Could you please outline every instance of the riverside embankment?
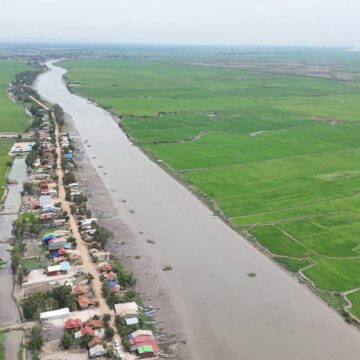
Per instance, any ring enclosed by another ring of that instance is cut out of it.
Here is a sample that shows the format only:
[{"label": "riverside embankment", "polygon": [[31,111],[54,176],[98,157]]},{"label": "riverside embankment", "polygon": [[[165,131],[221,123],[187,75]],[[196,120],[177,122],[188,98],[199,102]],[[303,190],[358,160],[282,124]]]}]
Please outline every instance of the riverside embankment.
[{"label": "riverside embankment", "polygon": [[[127,239],[142,257],[138,262],[140,268],[143,263],[151,263],[150,271],[153,283],[165,281],[175,302],[183,323],[188,331],[196,355],[191,358],[208,359],[257,359],[265,357],[270,360],[281,359],[357,359],[360,348],[360,333],[345,323],[343,319],[307,289],[277,266],[219,219],[185,188],[151,161],[136,147],[130,142],[109,113],[86,100],[69,92],[63,80],[65,70],[49,63],[50,71],[39,76],[35,88],[43,98],[53,103],[58,103],[72,119],[85,150],[84,155],[96,171],[101,183],[96,184],[98,192],[104,191],[112,203],[102,203],[105,208],[110,207],[114,210],[108,221],[113,223],[124,222],[133,234]],[[162,268],[167,265],[173,266],[173,271],[162,272]],[[256,273],[255,277],[248,277],[249,272]]]}]

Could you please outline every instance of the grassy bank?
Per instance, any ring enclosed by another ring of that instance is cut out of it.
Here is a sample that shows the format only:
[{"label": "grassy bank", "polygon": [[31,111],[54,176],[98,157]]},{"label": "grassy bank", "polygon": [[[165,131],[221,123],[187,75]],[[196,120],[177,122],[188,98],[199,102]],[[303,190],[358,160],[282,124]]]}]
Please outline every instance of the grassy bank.
[{"label": "grassy bank", "polygon": [[[360,228],[360,201],[358,195],[360,188],[360,153],[358,132],[360,119],[360,91],[357,82],[296,75],[275,74],[253,66],[252,70],[178,64],[141,60],[90,60],[78,62],[64,62],[63,66],[70,70],[68,77],[74,91],[91,98],[123,117],[123,126],[131,137],[145,148],[154,158],[163,160],[185,181],[195,187],[200,193],[213,200],[234,225],[256,237],[259,243],[268,249],[282,265],[296,272],[314,261],[314,265],[305,270],[305,275],[321,289],[340,292],[360,287],[360,239],[358,235]],[[352,313],[360,315],[360,301],[355,292]],[[342,58],[336,60],[340,68]]]}]

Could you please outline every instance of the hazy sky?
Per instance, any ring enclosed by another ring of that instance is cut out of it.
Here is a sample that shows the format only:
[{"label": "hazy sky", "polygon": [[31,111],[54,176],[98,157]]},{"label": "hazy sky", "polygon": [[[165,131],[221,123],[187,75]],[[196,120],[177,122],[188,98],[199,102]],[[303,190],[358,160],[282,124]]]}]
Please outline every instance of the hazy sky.
[{"label": "hazy sky", "polygon": [[360,45],[360,0],[354,0],[0,0],[0,40],[13,41],[22,41],[41,40],[101,42],[116,43],[165,43],[269,45]]}]

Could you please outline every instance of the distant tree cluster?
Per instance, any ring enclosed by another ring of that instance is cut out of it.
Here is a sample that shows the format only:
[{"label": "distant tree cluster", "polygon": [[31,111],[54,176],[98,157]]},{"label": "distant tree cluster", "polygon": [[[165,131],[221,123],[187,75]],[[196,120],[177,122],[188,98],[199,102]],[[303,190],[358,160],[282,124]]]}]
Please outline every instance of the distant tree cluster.
[{"label": "distant tree cluster", "polygon": [[56,122],[60,125],[58,126],[63,126],[64,122],[65,122],[65,118],[63,109],[57,104],[54,104],[51,109],[51,110],[54,114]]}]

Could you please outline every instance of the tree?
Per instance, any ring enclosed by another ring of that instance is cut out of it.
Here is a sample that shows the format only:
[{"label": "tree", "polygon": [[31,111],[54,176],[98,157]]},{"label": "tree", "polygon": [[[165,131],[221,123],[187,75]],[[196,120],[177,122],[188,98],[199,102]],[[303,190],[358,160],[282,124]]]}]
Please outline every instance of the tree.
[{"label": "tree", "polygon": [[96,225],[96,231],[94,235],[94,240],[98,242],[103,250],[108,241],[113,235],[111,231],[102,226]]},{"label": "tree", "polygon": [[107,351],[106,349],[106,358],[112,359],[114,357],[114,353],[112,349],[108,349]]},{"label": "tree", "polygon": [[109,323],[111,319],[111,315],[109,314],[104,314],[103,317],[102,321],[103,320],[104,327],[107,328],[109,327]]},{"label": "tree", "polygon": [[45,311],[53,310],[66,307],[69,307],[71,311],[76,310],[76,303],[74,295],[73,295],[70,287],[65,285],[55,285],[50,291],[42,292],[35,292],[24,298],[20,302],[23,312],[24,318],[28,320],[32,320],[37,318],[40,312]]},{"label": "tree", "polygon": [[41,360],[39,353],[37,352],[38,351],[34,352],[32,356],[32,360]]},{"label": "tree", "polygon": [[68,185],[72,183],[75,183],[76,182],[76,178],[74,174],[70,172],[66,174],[65,174],[63,178],[63,181],[64,185]]},{"label": "tree", "polygon": [[64,349],[68,349],[73,345],[74,341],[74,339],[72,335],[65,331],[63,335],[62,340],[61,342]]},{"label": "tree", "polygon": [[24,182],[23,184],[23,188],[24,192],[30,194],[34,194],[34,188],[32,183],[28,182]]},{"label": "tree", "polygon": [[27,345],[28,349],[32,350],[36,350],[40,351],[43,345],[43,341],[42,330],[41,326],[37,325],[34,325],[31,330],[30,335],[30,337]]},{"label": "tree", "polygon": [[80,347],[85,348],[87,347],[88,342],[92,339],[92,335],[88,334],[86,334],[81,338],[80,343]]},{"label": "tree", "polygon": [[108,295],[106,297],[106,301],[109,307],[111,307],[115,304],[120,302],[121,300],[120,296],[113,292],[108,292]]},{"label": "tree", "polygon": [[105,337],[106,339],[110,339],[114,337],[115,333],[114,329],[110,326],[106,328],[105,331]]},{"label": "tree", "polygon": [[92,280],[94,279],[94,277],[91,273],[87,273],[86,277],[87,279],[88,284],[91,284]]},{"label": "tree", "polygon": [[61,126],[64,124],[64,112],[62,108],[57,104],[54,104],[52,108],[52,110],[54,114],[56,122]]}]

